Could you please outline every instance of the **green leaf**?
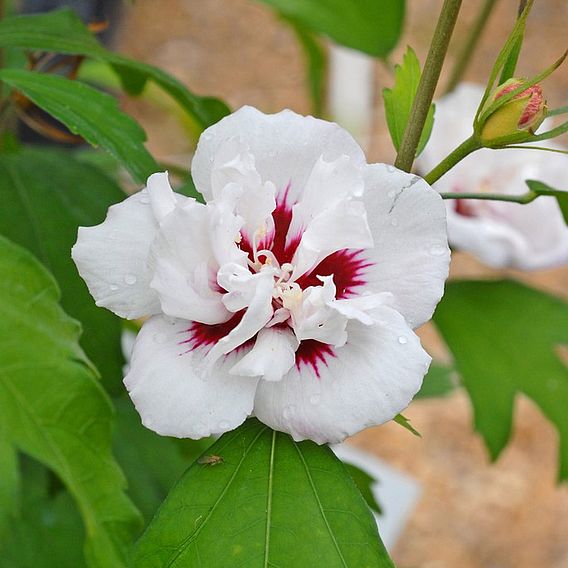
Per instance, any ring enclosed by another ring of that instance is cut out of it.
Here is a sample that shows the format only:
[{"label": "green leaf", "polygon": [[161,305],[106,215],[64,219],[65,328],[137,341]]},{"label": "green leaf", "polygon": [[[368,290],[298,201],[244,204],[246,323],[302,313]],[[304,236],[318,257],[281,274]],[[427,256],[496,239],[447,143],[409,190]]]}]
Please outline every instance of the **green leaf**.
[{"label": "green leaf", "polygon": [[58,304],[59,294],[55,281],[30,253],[0,237],[0,311],[3,317],[0,332],[0,414],[10,441],[17,448],[53,470],[69,490],[81,512],[86,532],[85,553],[89,565],[96,568],[125,567],[129,541],[138,528],[139,516],[124,492],[125,480],[111,453],[110,447],[113,409],[78,344],[79,325],[62,311]]},{"label": "green leaf", "polygon": [[454,357],[456,364],[473,404],[476,428],[484,438],[492,458],[496,459],[510,439],[515,395],[522,393],[529,397],[554,424],[560,435],[559,479],[568,479],[568,370],[559,358],[556,351],[561,344],[568,345],[568,303],[513,281],[464,281],[447,284],[445,294],[436,311],[435,321]]},{"label": "green leaf", "polygon": [[76,240],[78,227],[95,225],[103,221],[109,206],[124,199],[124,192],[99,169],[78,160],[68,151],[43,148],[25,148],[18,153],[0,155],[0,201],[11,206],[0,208],[0,234],[33,252],[56,278],[62,291],[62,305],[69,314],[81,321],[84,331],[80,342],[101,373],[105,386],[123,388],[121,383],[123,358],[120,348],[121,327],[119,318],[107,310],[98,308],[93,301],[71,258],[70,251]]},{"label": "green leaf", "polygon": [[393,421],[401,426],[417,437],[422,437],[420,433],[411,425],[410,420],[401,414],[397,414],[393,419]]},{"label": "green leaf", "polygon": [[325,92],[327,69],[327,55],[324,47],[315,34],[311,33],[309,29],[295,21],[289,18],[285,18],[294,31],[302,48],[307,65],[307,74],[311,100],[312,114],[317,117],[321,117],[324,113],[325,99]]},{"label": "green leaf", "polygon": [[144,131],[136,121],[118,109],[117,102],[114,98],[83,83],[58,76],[13,69],[0,70],[0,79],[24,94],[37,105],[61,122],[72,132],[81,136],[93,146],[101,146],[117,159],[131,174],[135,181],[143,184],[149,176],[159,170],[159,166],[145,148],[143,144],[146,139]]},{"label": "green leaf", "polygon": [[[395,65],[395,83],[392,89],[387,88],[383,89],[383,96],[387,123],[394,147],[398,151],[408,122],[412,106],[418,87],[421,75],[420,65],[417,57],[412,48],[408,47],[403,59],[402,65]],[[432,104],[428,113],[423,131],[417,149],[416,156],[421,153],[429,139],[434,123],[435,104]]]},{"label": "green leaf", "polygon": [[[2,542],[5,533],[12,523],[17,509],[17,504],[20,488],[17,453],[15,449],[8,438],[5,424],[0,424],[0,527],[0,543]],[[0,545],[0,552],[2,548]]]},{"label": "green leaf", "polygon": [[556,198],[566,223],[568,226],[568,191],[559,190],[545,184],[536,180],[526,180],[526,183],[530,190],[539,195],[544,195],[553,196]]},{"label": "green leaf", "polygon": [[452,376],[455,372],[453,368],[436,363],[432,363],[428,372],[424,379],[423,384],[419,392],[415,395],[415,399],[425,398],[442,397],[446,396],[452,392],[456,386],[455,382]]},{"label": "green leaf", "polygon": [[193,464],[171,492],[137,545],[134,564],[138,568],[165,566],[172,568],[202,565],[220,567],[312,566],[339,567],[393,567],[378,535],[375,520],[341,462],[327,447],[308,442],[296,443],[287,435],[273,431],[251,418],[243,426],[219,439],[202,459]]},{"label": "green leaf", "polygon": [[344,461],[344,465],[349,473],[364,499],[367,504],[372,510],[378,514],[382,514],[382,509],[380,505],[377,501],[371,487],[378,482],[366,472],[355,465]]},{"label": "green leaf", "polygon": [[174,484],[188,467],[212,442],[208,439],[196,441],[188,439],[177,439],[160,436],[144,427],[130,399],[122,398],[114,401],[117,412],[117,423],[113,446],[115,455],[129,482],[128,493],[145,518],[150,520]]},{"label": "green leaf", "polygon": [[402,30],[405,8],[404,0],[342,0],[259,0],[275,8],[280,14],[298,21],[309,29],[328,36],[338,43],[378,57],[385,57],[396,46]]},{"label": "green leaf", "polygon": [[86,565],[82,549],[84,533],[80,516],[69,493],[63,490],[54,491],[50,484],[49,472],[38,463],[27,459],[23,470],[20,515],[12,521],[9,533],[0,543],[0,568],[81,568]]},{"label": "green leaf", "polygon": [[147,80],[152,80],[173,98],[199,125],[203,129],[213,124],[230,112],[225,103],[215,98],[198,96],[192,93],[179,81],[160,69],[141,62],[135,61],[106,49],[99,43],[73,11],[65,9],[48,13],[11,17],[0,22],[0,47],[14,47],[87,56],[111,64],[120,77],[125,89],[132,94],[138,94],[142,91]]}]

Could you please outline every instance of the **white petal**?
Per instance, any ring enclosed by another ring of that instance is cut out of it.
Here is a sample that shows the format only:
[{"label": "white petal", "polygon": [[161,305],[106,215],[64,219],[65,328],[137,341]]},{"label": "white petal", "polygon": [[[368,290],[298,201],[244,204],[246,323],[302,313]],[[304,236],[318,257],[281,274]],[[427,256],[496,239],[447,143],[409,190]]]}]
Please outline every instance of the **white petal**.
[{"label": "white petal", "polygon": [[377,308],[392,303],[393,294],[384,292],[376,294],[365,294],[349,298],[336,300],[328,305],[348,319],[355,319],[366,325],[370,325],[376,322],[371,314]]},{"label": "white petal", "polygon": [[278,381],[291,369],[295,362],[295,352],[299,343],[295,336],[290,329],[285,329],[280,327],[264,328],[258,334],[254,347],[239,361],[230,369],[230,374],[253,377],[257,376],[269,381]]},{"label": "white petal", "polygon": [[251,274],[250,283],[251,289],[254,291],[250,298],[248,307],[238,325],[231,330],[228,335],[219,340],[211,349],[207,355],[207,361],[210,363],[216,360],[224,354],[227,354],[241,345],[256,335],[270,320],[274,311],[272,307],[272,293],[274,286],[274,270],[270,268],[266,268],[255,274]]},{"label": "white petal", "polygon": [[168,177],[168,173],[155,173],[148,178],[147,183],[147,189],[150,199],[151,206],[156,220],[160,222],[170,213],[176,208],[176,197],[169,183]]},{"label": "white petal", "polygon": [[209,212],[207,207],[192,200],[187,200],[183,207],[178,208],[164,219],[151,250],[155,271],[151,286],[158,293],[163,312],[168,315],[209,324],[222,323],[232,316],[222,303],[222,294],[216,289],[215,274],[217,268],[209,236]]},{"label": "white petal", "polygon": [[307,227],[316,216],[328,209],[334,209],[340,204],[345,202],[354,197],[360,197],[364,190],[364,183],[361,165],[358,160],[352,160],[349,156],[343,155],[331,162],[327,162],[321,157],[316,163],[300,196],[300,200],[293,206],[293,215],[290,230],[291,234],[297,234]]},{"label": "white petal", "polygon": [[337,443],[365,428],[388,421],[405,408],[419,389],[431,359],[422,348],[418,339],[406,324],[402,316],[389,308],[384,307],[380,309],[381,322],[373,326],[365,326],[356,321],[350,321],[348,328],[349,339],[346,345],[334,350],[334,356],[329,356],[318,367],[319,376],[303,365],[293,368],[282,380],[272,383],[261,381],[258,386],[253,412],[264,423],[277,430],[291,434],[295,440],[311,439],[318,443]]},{"label": "white petal", "polygon": [[375,247],[364,252],[374,264],[365,271],[370,292],[389,292],[393,294],[392,306],[403,315],[411,327],[415,328],[430,319],[437,303],[443,295],[444,283],[448,275],[450,255],[447,240],[445,207],[440,196],[420,178],[383,164],[374,164],[367,167],[364,199],[369,223]]},{"label": "white petal", "polygon": [[109,208],[105,222],[93,227],[79,227],[77,241],[72,250],[72,255],[81,276],[85,281],[98,306],[106,307],[121,317],[132,319],[160,312],[160,307],[156,292],[149,287],[152,276],[152,271],[148,264],[149,249],[157,231],[157,223],[152,210],[147,190],[142,191]]},{"label": "white petal", "polygon": [[255,232],[260,228],[265,228],[276,206],[275,194],[276,188],[272,182],[263,183],[260,176],[256,170],[254,156],[248,151],[248,146],[239,139],[231,138],[223,143],[218,149],[214,159],[212,173],[212,182],[213,196],[216,201],[226,201],[230,207],[234,208],[234,212],[244,220],[242,231],[251,242]]},{"label": "white petal", "polygon": [[212,199],[212,166],[219,147],[231,138],[238,138],[248,146],[250,153],[255,157],[255,166],[263,182],[270,181],[274,183],[278,192],[283,192],[290,183],[289,197],[291,203],[295,202],[318,160],[322,157],[327,161],[332,161],[343,155],[349,155],[356,163],[365,164],[365,158],[360,148],[351,136],[336,124],[313,118],[301,116],[287,109],[274,115],[266,115],[251,107],[243,107],[206,130],[201,136],[192,163],[192,175],[197,188],[201,191],[207,200]]},{"label": "white petal", "polygon": [[331,276],[320,278],[324,286],[311,286],[304,291],[300,302],[291,307],[291,311],[294,331],[299,340],[311,339],[338,347],[344,345],[347,340],[347,318],[331,307],[336,295],[336,289]]},{"label": "white petal", "polygon": [[325,258],[336,251],[344,249],[365,249],[373,246],[373,237],[370,230],[364,203],[360,201],[343,201],[333,208],[327,209],[318,215],[312,220],[303,234],[299,245],[292,261],[295,268],[291,278],[296,279],[316,266]]},{"label": "white petal", "polygon": [[258,380],[250,377],[235,377],[228,372],[235,360],[231,357],[218,361],[208,377],[198,376],[199,362],[203,355],[200,350],[187,352],[187,344],[182,343],[190,322],[156,316],[144,323],[136,340],[129,372],[124,381],[131,397],[146,427],[162,435],[179,437],[200,438],[234,429],[246,419],[252,410],[254,394]]}]

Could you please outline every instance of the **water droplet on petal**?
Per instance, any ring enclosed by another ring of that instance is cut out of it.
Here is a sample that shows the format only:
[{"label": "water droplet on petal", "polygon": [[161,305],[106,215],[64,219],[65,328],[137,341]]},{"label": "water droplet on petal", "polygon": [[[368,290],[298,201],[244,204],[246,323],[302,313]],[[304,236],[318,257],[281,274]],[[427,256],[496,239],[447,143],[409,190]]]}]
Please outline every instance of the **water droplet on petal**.
[{"label": "water droplet on petal", "polygon": [[149,204],[150,202],[150,200],[148,196],[142,196],[141,198],[140,196],[139,202],[142,204]]},{"label": "water droplet on petal", "polygon": [[398,338],[398,342],[403,345],[406,344],[407,344],[408,340],[407,337],[403,336],[399,336]]},{"label": "water droplet on petal", "polygon": [[165,343],[167,339],[167,335],[163,333],[155,333],[153,337],[155,343],[160,344],[161,344]]},{"label": "water droplet on petal", "polygon": [[394,217],[391,220],[391,225],[394,227],[398,226],[398,219]]},{"label": "water droplet on petal", "polygon": [[119,289],[119,287],[115,284],[111,284],[109,287],[111,291],[115,291]]},{"label": "water droplet on petal", "polygon": [[397,170],[396,169],[395,167],[391,165],[387,165],[386,168],[388,173],[393,173]]},{"label": "water droplet on petal", "polygon": [[283,414],[283,418],[286,420],[290,419],[293,415],[295,410],[295,408],[293,405],[289,405],[284,408]]},{"label": "water droplet on petal", "polygon": [[312,405],[318,405],[321,401],[321,396],[316,394],[314,395],[312,395],[309,400]]},{"label": "water droplet on petal", "polygon": [[435,245],[431,247],[430,246],[429,253],[434,256],[438,256],[442,255],[446,252],[446,248],[443,246],[439,245]]},{"label": "water droplet on petal", "polygon": [[124,276],[124,280],[127,285],[133,285],[136,283],[137,279],[135,275],[131,274],[127,274]]},{"label": "water droplet on petal", "polygon": [[220,421],[218,424],[218,429],[221,431],[227,431],[230,427],[230,423],[227,421]]}]

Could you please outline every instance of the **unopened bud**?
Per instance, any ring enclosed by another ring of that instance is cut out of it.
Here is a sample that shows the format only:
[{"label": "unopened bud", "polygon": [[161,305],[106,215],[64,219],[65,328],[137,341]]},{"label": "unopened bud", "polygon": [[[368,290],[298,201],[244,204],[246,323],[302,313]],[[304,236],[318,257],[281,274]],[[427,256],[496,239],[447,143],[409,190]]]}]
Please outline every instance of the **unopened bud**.
[{"label": "unopened bud", "polygon": [[[489,115],[481,126],[479,132],[480,140],[485,147],[499,142],[514,143],[525,141],[531,136],[544,120],[547,108],[540,85],[535,84],[516,95],[509,101]],[[512,78],[496,88],[490,95],[484,105],[484,111],[500,98],[506,95],[522,85],[523,80]]]}]

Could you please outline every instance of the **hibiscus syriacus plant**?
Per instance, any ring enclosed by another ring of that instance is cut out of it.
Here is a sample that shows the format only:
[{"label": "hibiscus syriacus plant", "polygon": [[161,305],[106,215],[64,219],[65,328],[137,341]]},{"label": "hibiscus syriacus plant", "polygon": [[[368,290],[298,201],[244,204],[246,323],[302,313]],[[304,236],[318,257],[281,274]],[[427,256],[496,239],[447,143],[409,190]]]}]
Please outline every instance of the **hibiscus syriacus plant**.
[{"label": "hibiscus syriacus plant", "polygon": [[364,428],[390,420],[406,407],[418,389],[431,361],[412,330],[429,320],[443,292],[449,261],[443,200],[422,179],[383,164],[367,165],[363,153],[350,134],[335,124],[285,111],[270,116],[246,106],[203,132],[192,162],[192,176],[206,203],[174,193],[164,172],[151,175],[145,189],[111,208],[107,218],[99,227],[81,228],[72,256],[97,303],[128,319],[152,316],[142,325],[125,383],[146,427],[164,435],[198,438],[232,430],[252,414],[271,428],[291,434],[295,440],[311,439],[319,443],[338,442]]},{"label": "hibiscus syriacus plant", "polygon": [[[563,146],[550,140],[568,131],[546,79],[562,65],[565,55],[531,78],[517,72],[525,28],[535,0],[524,1],[511,14],[512,30],[481,86],[461,82],[495,1],[486,0],[454,60],[445,92],[437,86],[462,1],[444,0],[428,51],[408,49],[385,82],[382,106],[374,93],[376,59],[388,60],[402,34],[406,1],[332,0],[260,1],[278,14],[272,25],[292,27],[281,41],[298,41],[307,56],[306,110],[297,101],[269,102],[257,60],[238,59],[259,73],[256,107],[239,85],[238,74],[227,80],[235,108],[216,98],[198,95],[166,71],[109,50],[92,35],[105,27],[101,22],[84,24],[72,10],[0,17],[0,240],[0,567],[76,568],[395,567],[389,549],[406,545],[401,529],[418,495],[429,491],[428,477],[414,480],[349,445],[367,443],[367,449],[384,450],[376,435],[414,453],[404,461],[412,476],[437,475],[440,454],[425,468],[409,441],[423,429],[418,398],[446,396],[458,389],[470,401],[476,429],[494,460],[509,442],[517,393],[530,398],[559,431],[558,480],[568,479],[568,372],[564,357],[568,334],[568,303],[514,280],[525,270],[556,269],[568,263],[568,157]],[[184,139],[173,153],[150,154],[142,126],[120,108],[116,96],[142,96],[171,122],[183,115]],[[484,280],[458,281],[460,262],[450,271],[450,248],[485,262]],[[439,405],[426,408],[434,418],[421,444],[448,428]],[[205,49],[182,59],[194,78],[209,62]],[[27,145],[22,125],[61,148]],[[202,13],[237,10],[220,2],[197,4]],[[465,407],[449,395],[445,401],[454,418]],[[392,421],[396,424],[355,437],[360,431]],[[131,3],[124,14],[156,8]],[[379,155],[390,133],[394,152]],[[418,564],[440,563],[435,556],[419,559]],[[498,557],[491,564],[508,565],[516,561]],[[226,31],[237,38],[240,27],[230,24]],[[458,484],[469,461],[460,461]]]}]

